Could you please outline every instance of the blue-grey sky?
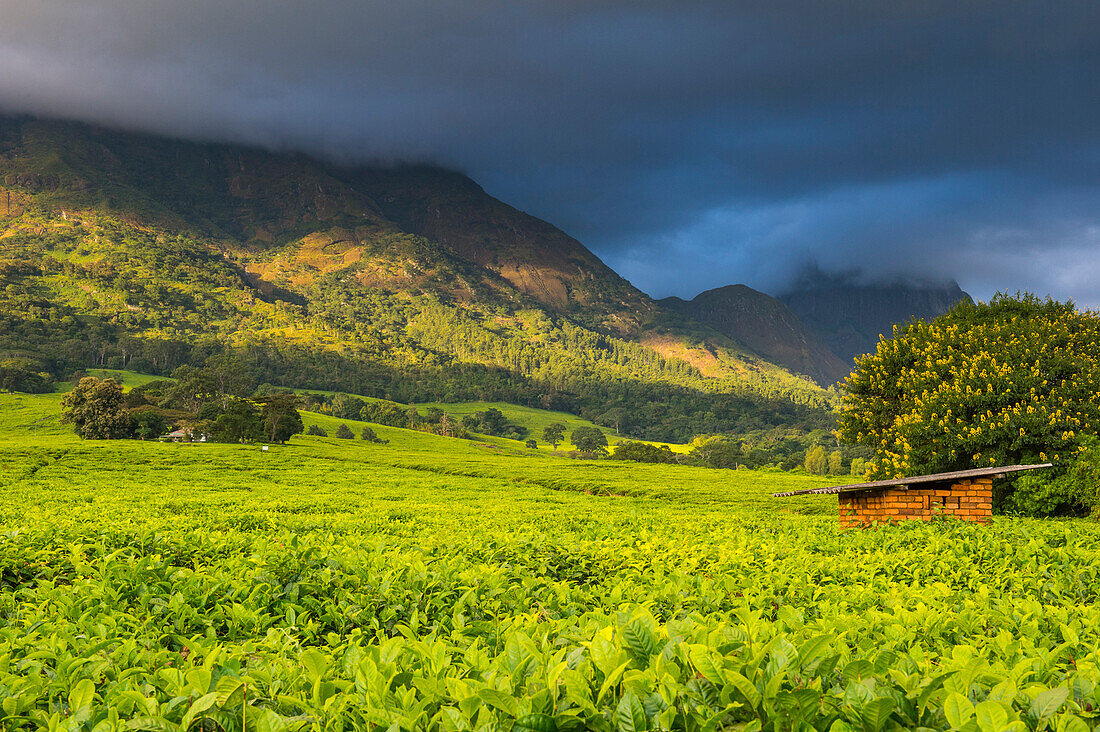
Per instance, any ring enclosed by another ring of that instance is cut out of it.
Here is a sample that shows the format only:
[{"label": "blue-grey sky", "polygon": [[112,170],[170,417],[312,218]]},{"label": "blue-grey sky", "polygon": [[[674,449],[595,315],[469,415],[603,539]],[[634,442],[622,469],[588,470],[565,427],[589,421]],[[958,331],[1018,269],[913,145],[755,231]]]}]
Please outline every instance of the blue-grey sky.
[{"label": "blue-grey sky", "polygon": [[563,0],[490,1],[236,0],[0,0],[0,107],[171,134],[299,149],[348,161],[401,160],[434,162],[464,170],[495,195],[574,234],[636,285],[656,296],[683,295],[736,281],[777,292],[809,261],[829,270],[863,269],[872,276],[952,277],[978,298],[1023,288],[1100,307],[1100,4],[1094,2],[762,0],[757,1]]}]

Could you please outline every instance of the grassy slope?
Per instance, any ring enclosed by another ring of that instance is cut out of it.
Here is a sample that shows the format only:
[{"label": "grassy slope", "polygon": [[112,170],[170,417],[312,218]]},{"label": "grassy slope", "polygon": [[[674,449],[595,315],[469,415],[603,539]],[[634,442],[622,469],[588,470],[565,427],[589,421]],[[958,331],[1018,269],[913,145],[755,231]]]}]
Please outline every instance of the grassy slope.
[{"label": "grassy slope", "polygon": [[[553,450],[549,444],[543,444],[542,429],[554,423],[566,424],[566,441],[558,444],[558,451],[569,451],[573,446],[567,439],[577,427],[595,427],[606,435],[610,446],[616,442],[636,439],[626,435],[617,435],[613,429],[601,426],[570,413],[546,410],[503,402],[418,402],[413,405],[423,414],[428,408],[438,408],[458,418],[491,408],[499,409],[510,423],[528,428],[529,437],[536,439],[540,450]],[[326,418],[316,422],[326,429],[334,428],[342,421],[354,426],[360,423],[354,420],[341,420],[313,414],[314,418]],[[673,452],[686,453],[691,449],[690,444],[666,443],[654,441],[638,440],[653,445],[667,445]],[[501,438],[490,438],[499,444],[522,449],[525,442]],[[299,393],[310,393],[331,396],[337,392],[300,388]],[[368,401],[378,400],[372,397],[353,394],[349,395]],[[306,418],[307,427],[312,423]]]},{"label": "grassy slope", "polygon": [[[303,411],[304,425],[318,424],[330,434],[330,438],[296,436],[288,446],[270,448],[294,463],[305,476],[314,476],[323,481],[344,482],[358,471],[379,469],[481,478],[567,491],[607,494],[673,497],[686,494],[710,495],[715,479],[755,496],[761,491],[748,489],[766,481],[776,492],[846,480],[847,476],[829,478],[751,471],[732,471],[678,466],[646,465],[623,461],[572,460],[547,454],[550,446],[542,446],[538,452],[526,450],[520,441],[486,436],[463,440],[381,425],[370,425],[387,444],[373,445],[358,440],[342,440],[331,436],[342,422],[349,425],[357,436],[364,423]],[[141,441],[85,442],[71,434],[70,428],[59,423],[61,394],[35,395],[0,396],[0,442],[24,443],[38,435],[40,447],[62,449],[88,455],[111,455],[111,461],[130,459],[122,456],[150,452],[176,455],[172,445]],[[229,460],[259,452],[258,446],[202,445],[207,454]],[[195,466],[189,464],[178,466],[190,476]],[[780,501],[775,508],[786,508],[797,505]],[[132,372],[120,372],[125,384]]]},{"label": "grassy slope", "polygon": [[0,440],[23,440],[29,437],[52,435],[68,435],[72,432],[70,427],[59,424],[62,393],[38,395],[0,393]]},{"label": "grassy slope", "polygon": [[[542,443],[542,428],[557,422],[563,423],[567,426],[566,441],[558,446],[558,451],[566,451],[573,448],[567,437],[578,427],[595,427],[606,434],[611,445],[616,441],[633,439],[628,436],[615,435],[615,431],[568,413],[544,410],[501,402],[472,402],[450,403],[433,402],[414,405],[422,412],[431,407],[437,407],[454,416],[460,417],[490,408],[497,408],[505,415],[510,423],[521,425],[529,430],[529,435],[538,441],[540,450],[553,451],[550,445]],[[165,378],[122,369],[86,369],[89,375],[101,378],[113,378],[121,384],[125,390]],[[358,436],[362,426],[369,423],[353,420],[341,420],[327,415],[304,412],[303,419],[307,428],[312,424],[317,424],[331,434],[342,423],[347,423]],[[479,441],[513,449],[526,449],[523,441],[487,436],[478,436]],[[647,442],[656,445],[667,444],[673,452],[686,453],[692,448],[687,444]],[[331,397],[337,392],[321,390],[296,390],[302,393],[323,394]],[[374,398],[358,395],[351,395],[367,401]]]},{"label": "grassy slope", "polygon": [[85,372],[91,376],[102,378],[111,378],[119,382],[125,390],[143,385],[151,382],[165,379],[166,377],[144,374],[128,370],[97,368],[85,369]]}]

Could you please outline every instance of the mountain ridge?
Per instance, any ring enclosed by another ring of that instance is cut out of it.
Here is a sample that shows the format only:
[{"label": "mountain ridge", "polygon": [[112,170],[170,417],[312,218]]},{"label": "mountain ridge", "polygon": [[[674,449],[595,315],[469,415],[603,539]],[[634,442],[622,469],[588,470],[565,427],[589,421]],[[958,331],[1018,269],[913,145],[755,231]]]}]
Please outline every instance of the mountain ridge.
[{"label": "mountain ridge", "polygon": [[674,296],[658,301],[710,326],[747,346],[767,359],[780,364],[797,373],[805,374],[820,384],[828,386],[844,378],[850,370],[788,307],[779,300],[745,285],[737,283],[701,292],[689,302]]},{"label": "mountain ridge", "polygon": [[427,400],[465,395],[552,404],[608,421],[630,410],[652,435],[685,437],[742,423],[822,419],[833,397],[724,335],[664,308],[608,268],[584,246],[556,228],[494,199],[462,174],[421,166],[345,169],[300,155],[159,138],[72,123],[0,118],[0,277],[6,288],[0,307],[11,337],[0,340],[0,355],[16,353],[75,366],[139,361],[157,373],[223,348],[243,349],[268,378],[287,384],[296,378],[364,393],[393,391]]},{"label": "mountain ridge", "polygon": [[805,270],[792,286],[776,296],[843,361],[850,364],[858,356],[875,351],[880,336],[890,337],[894,327],[916,319],[931,319],[943,314],[958,302],[973,300],[954,280],[941,282],[912,280],[898,277],[892,280],[862,282],[857,272],[831,274],[812,267]]}]

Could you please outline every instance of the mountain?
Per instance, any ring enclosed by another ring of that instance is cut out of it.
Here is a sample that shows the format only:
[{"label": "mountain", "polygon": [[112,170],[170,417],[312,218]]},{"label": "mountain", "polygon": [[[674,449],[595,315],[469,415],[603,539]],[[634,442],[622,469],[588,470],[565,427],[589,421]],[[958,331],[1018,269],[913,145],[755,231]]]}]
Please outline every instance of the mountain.
[{"label": "mountain", "polygon": [[972,300],[954,281],[943,283],[897,279],[887,282],[865,282],[856,274],[827,274],[814,268],[804,272],[792,287],[777,297],[845,363],[850,364],[855,357],[875,351],[880,334],[889,337],[894,325],[900,325],[915,319],[931,319],[943,314],[958,302]]},{"label": "mountain", "polygon": [[832,384],[844,378],[850,370],[787,306],[777,299],[744,285],[732,285],[705,291],[688,302],[676,297],[661,299],[661,304],[709,326],[746,346],[770,361],[780,364],[794,372],[807,375],[823,386]]},{"label": "mountain", "polygon": [[458,173],[425,166],[405,166],[398,168],[375,168],[358,170],[348,176],[357,188],[366,192],[376,201],[383,215],[404,230],[446,246],[462,258],[497,273],[519,291],[539,301],[542,305],[581,319],[593,320],[620,333],[632,333],[657,315],[655,303],[612,270],[582,244],[550,224],[522,212],[490,196],[477,183]]},{"label": "mountain", "polygon": [[562,409],[608,424],[627,424],[633,435],[685,440],[697,433],[827,421],[832,396],[724,334],[656,303],[608,268],[587,248],[551,225],[508,206],[459,173],[426,166],[342,166],[297,155],[229,145],[203,144],[26,117],[0,119],[0,359],[21,358],[59,376],[87,366],[115,366],[162,374],[220,353],[233,353],[259,380],[278,385],[339,390],[411,401],[491,400]]}]

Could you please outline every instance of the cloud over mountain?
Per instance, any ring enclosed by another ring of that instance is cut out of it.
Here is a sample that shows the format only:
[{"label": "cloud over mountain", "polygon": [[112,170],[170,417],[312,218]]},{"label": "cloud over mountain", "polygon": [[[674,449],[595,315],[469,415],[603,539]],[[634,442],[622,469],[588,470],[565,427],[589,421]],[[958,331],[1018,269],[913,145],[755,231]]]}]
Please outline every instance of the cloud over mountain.
[{"label": "cloud over mountain", "polygon": [[979,297],[999,288],[1028,288],[1100,306],[1100,84],[1100,6],[1077,2],[924,3],[802,2],[436,2],[166,2],[45,0],[37,3],[4,2],[0,36],[0,108],[63,116],[176,135],[299,149],[342,160],[411,159],[458,166],[503,198],[579,236],[630,279],[655,294],[683,294],[737,281],[774,290],[810,260],[828,269],[864,268],[868,273],[955,277]]}]

